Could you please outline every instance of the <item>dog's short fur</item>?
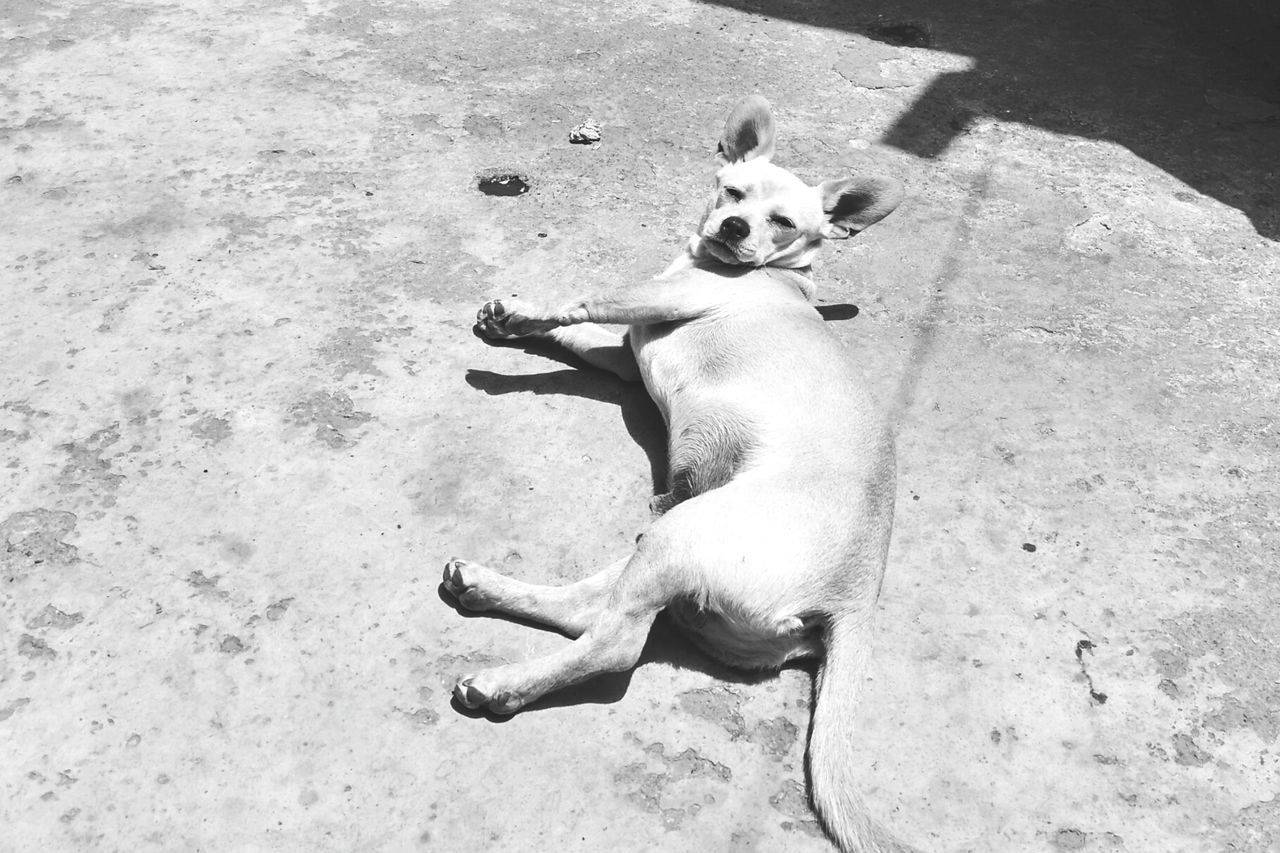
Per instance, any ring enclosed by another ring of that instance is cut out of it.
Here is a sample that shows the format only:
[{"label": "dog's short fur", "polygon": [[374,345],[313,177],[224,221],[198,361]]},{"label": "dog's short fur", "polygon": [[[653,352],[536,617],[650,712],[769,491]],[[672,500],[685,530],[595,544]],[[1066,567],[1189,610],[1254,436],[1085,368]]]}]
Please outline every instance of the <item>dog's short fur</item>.
[{"label": "dog's short fur", "polygon": [[[774,123],[767,101],[749,97],[732,112],[720,143],[715,187],[697,232],[671,267],[652,281],[548,310],[521,300],[490,301],[478,312],[478,329],[492,340],[542,335],[594,365],[644,383],[666,419],[670,440],[668,492],[653,500],[657,517],[632,554],[593,576],[566,587],[535,586],[458,559],[447,564],[443,585],[467,609],[499,611],[554,626],[576,641],[545,658],[468,674],[456,682],[455,697],[464,706],[509,714],[549,692],[607,671],[634,667],[655,616],[665,608],[709,654],[738,667],[770,669],[799,656],[823,655],[808,752],[813,801],[830,835],[845,852],[904,849],[865,815],[849,777],[854,747],[853,708],[868,654],[869,629],[884,570],[895,492],[892,443],[846,354],[814,307],[810,262],[822,240],[846,238],[891,213],[903,195],[896,181],[870,178],[834,180],[812,187],[773,163]],[[624,337],[593,323],[627,324]]]}]

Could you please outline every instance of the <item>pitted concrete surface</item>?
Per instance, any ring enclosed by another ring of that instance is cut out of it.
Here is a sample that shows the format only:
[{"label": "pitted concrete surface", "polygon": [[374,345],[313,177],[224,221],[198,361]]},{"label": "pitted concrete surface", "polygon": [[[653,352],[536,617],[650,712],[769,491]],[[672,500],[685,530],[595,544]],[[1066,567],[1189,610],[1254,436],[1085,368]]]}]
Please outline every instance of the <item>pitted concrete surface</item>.
[{"label": "pitted concrete surface", "polygon": [[[858,776],[872,812],[929,851],[1280,850],[1277,517],[1280,235],[1275,208],[1280,135],[1274,13],[1257,5],[1005,3],[705,3],[91,2],[10,0],[0,8],[0,268],[6,297],[0,327],[0,848],[15,850],[829,850],[805,799],[803,761],[811,672],[752,678],[710,664],[660,624],[639,669],[556,696],[504,722],[454,710],[448,688],[460,671],[552,651],[564,638],[496,618],[463,618],[437,589],[443,561],[456,553],[537,582],[568,582],[622,555],[645,524],[663,437],[643,391],[519,347],[486,347],[469,327],[484,298],[514,292],[550,301],[660,272],[700,209],[714,136],[737,98],[758,91],[776,104],[781,162],[813,182],[857,170],[892,173],[910,187],[900,211],[855,241],[828,250],[817,273],[830,319],[901,428],[898,521],[871,672],[851,734],[863,746]],[[505,199],[476,192],[479,173],[523,175],[532,190]],[[602,127],[599,145],[570,145],[569,130],[590,118]]]}]

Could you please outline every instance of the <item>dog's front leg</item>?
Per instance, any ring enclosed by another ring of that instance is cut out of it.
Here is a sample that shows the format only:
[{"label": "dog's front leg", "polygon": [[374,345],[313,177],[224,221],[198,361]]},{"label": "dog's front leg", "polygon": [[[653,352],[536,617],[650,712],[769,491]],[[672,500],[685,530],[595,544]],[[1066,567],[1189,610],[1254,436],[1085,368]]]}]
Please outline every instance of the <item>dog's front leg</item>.
[{"label": "dog's front leg", "polygon": [[488,338],[509,339],[531,336],[554,336],[554,330],[586,324],[646,325],[687,320],[702,316],[733,297],[733,291],[722,282],[678,278],[674,280],[656,279],[604,295],[587,296],[554,309],[546,309],[518,298],[489,300],[477,313],[477,326]]},{"label": "dog's front leg", "polygon": [[627,381],[640,381],[640,374],[632,350],[625,336],[591,323],[564,325],[555,317],[527,302],[515,299],[490,300],[478,311],[476,327],[484,336],[492,340],[507,340],[530,337],[549,339],[593,366],[610,372]]},{"label": "dog's front leg", "polygon": [[724,282],[711,277],[677,277],[670,279],[655,279],[606,294],[587,296],[562,306],[551,315],[562,325],[593,323],[647,325],[691,320],[704,315],[733,298],[734,294]]},{"label": "dog's front leg", "polygon": [[534,304],[514,297],[489,300],[477,312],[476,325],[487,338],[498,340],[505,340],[544,335],[551,330],[571,323],[561,321],[553,312],[549,312]]}]

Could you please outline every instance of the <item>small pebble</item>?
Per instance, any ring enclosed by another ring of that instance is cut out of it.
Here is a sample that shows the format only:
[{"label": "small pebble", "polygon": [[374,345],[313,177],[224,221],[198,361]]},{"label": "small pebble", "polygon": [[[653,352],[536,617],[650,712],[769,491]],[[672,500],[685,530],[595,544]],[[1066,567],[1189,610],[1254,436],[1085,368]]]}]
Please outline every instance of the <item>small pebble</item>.
[{"label": "small pebble", "polygon": [[602,137],[600,126],[593,121],[589,120],[574,127],[570,132],[569,139],[572,144],[591,144],[600,142]]}]

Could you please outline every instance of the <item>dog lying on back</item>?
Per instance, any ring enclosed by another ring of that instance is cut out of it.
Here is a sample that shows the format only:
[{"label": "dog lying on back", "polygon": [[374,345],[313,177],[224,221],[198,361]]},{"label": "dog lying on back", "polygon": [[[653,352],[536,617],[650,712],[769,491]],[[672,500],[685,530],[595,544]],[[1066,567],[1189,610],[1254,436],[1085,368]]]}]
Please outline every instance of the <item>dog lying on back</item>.
[{"label": "dog lying on back", "polygon": [[[575,640],[560,651],[542,658],[463,675],[453,691],[460,704],[507,715],[549,692],[605,672],[634,667],[656,614],[665,609],[706,652],[730,665],[771,670],[797,657],[822,656],[808,754],[813,802],[829,834],[843,851],[906,850],[865,814],[850,775],[855,751],[854,708],[869,653],[871,623],[883,576],[896,494],[892,442],[847,355],[814,307],[810,263],[823,240],[848,238],[894,211],[903,194],[895,180],[850,177],[812,186],[772,163],[775,127],[768,102],[755,96],[739,104],[726,123],[717,156],[722,165],[698,230],[668,270],[650,281],[548,310],[517,298],[487,302],[477,314],[478,329],[491,340],[536,336],[552,340],[592,364],[630,380],[641,379],[666,420],[669,436],[669,491],[652,501],[657,517],[631,554],[585,580],[563,587],[535,586],[463,560],[450,560],[442,583],[465,609],[497,611],[551,625]],[[625,336],[594,324],[627,324]]]}]

